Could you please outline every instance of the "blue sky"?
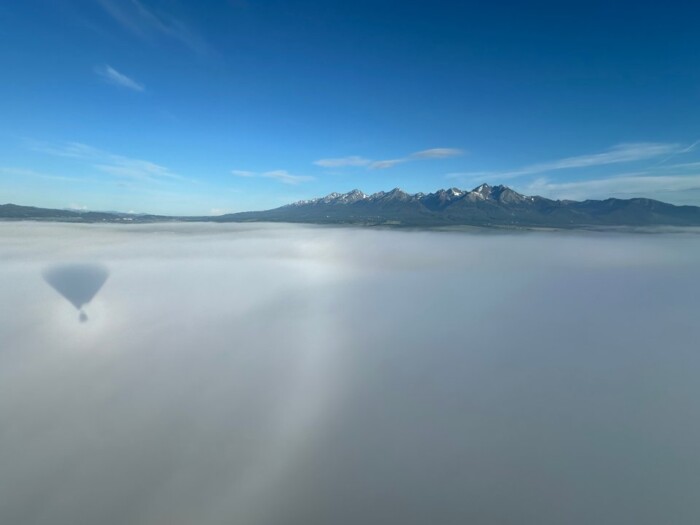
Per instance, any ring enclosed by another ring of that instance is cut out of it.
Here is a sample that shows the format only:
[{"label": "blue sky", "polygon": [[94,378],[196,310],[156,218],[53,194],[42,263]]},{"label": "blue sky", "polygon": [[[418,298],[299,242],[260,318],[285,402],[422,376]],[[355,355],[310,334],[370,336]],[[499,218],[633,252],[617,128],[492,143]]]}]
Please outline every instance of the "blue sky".
[{"label": "blue sky", "polygon": [[700,35],[698,2],[469,2],[213,0],[199,2],[140,0],[16,0],[0,4],[0,201],[51,207],[181,214],[209,214],[274,207],[291,201],[359,188],[368,193],[397,187],[414,192],[454,186],[469,189],[483,182],[506,184],[521,192],[560,198],[585,198],[646,196],[676,203],[700,205]]}]

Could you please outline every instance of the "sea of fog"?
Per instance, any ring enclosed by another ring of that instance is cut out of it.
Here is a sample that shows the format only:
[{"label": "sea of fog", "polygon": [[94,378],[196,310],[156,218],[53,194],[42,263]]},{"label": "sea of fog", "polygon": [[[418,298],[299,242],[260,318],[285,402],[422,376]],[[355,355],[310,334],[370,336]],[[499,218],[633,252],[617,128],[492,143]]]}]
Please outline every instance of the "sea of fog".
[{"label": "sea of fog", "polygon": [[[427,232],[272,225],[166,224],[154,225],[77,225],[50,223],[0,223],[0,524],[67,525],[331,525],[700,524],[700,234],[695,232],[656,234]],[[47,271],[64,263],[96,264],[110,274],[80,320],[78,309],[46,282]]]}]

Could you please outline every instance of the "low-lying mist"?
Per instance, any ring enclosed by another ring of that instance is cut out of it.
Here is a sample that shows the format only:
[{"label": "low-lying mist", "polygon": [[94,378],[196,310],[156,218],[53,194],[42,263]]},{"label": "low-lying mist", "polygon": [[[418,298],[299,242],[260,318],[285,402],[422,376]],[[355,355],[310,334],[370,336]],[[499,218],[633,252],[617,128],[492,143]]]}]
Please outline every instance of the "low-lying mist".
[{"label": "low-lying mist", "polygon": [[[700,234],[412,232],[274,225],[169,224],[128,226],[3,223],[0,234],[0,523],[68,525],[234,525],[615,524],[700,523],[700,352]],[[71,299],[44,277],[54,269],[71,269]],[[87,268],[104,268],[83,290],[79,273]],[[92,300],[89,291],[104,276]]]}]

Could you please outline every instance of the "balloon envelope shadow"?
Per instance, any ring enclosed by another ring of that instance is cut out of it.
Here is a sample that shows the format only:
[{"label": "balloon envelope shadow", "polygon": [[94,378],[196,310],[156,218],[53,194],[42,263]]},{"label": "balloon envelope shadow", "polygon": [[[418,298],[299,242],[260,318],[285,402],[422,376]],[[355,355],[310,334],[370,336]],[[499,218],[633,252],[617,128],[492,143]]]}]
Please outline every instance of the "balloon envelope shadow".
[{"label": "balloon envelope shadow", "polygon": [[99,264],[63,264],[53,265],[44,270],[43,275],[44,280],[73,305],[79,312],[79,320],[84,323],[88,318],[82,308],[91,301],[103,285],[109,275],[107,268]]}]

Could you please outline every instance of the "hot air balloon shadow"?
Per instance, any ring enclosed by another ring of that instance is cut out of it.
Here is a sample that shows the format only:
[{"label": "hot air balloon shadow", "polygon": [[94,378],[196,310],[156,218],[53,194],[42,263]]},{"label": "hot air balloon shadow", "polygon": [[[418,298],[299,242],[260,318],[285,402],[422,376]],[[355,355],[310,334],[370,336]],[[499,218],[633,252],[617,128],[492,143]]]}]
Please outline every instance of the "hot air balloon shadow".
[{"label": "hot air balloon shadow", "polygon": [[82,308],[91,301],[104,284],[109,275],[108,271],[104,266],[97,264],[62,264],[49,267],[43,273],[44,280],[73,305],[79,312],[79,322],[85,322],[89,319],[87,315]]}]

